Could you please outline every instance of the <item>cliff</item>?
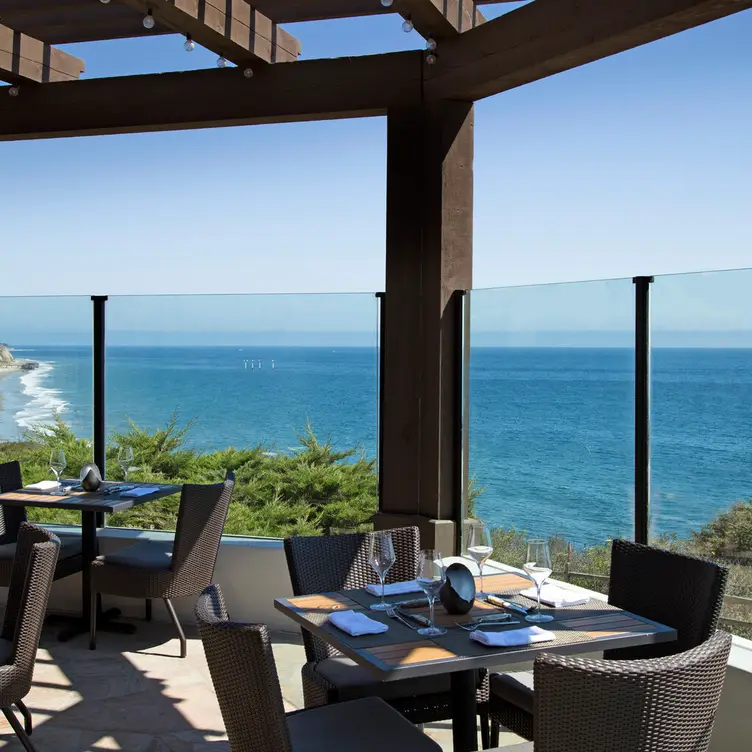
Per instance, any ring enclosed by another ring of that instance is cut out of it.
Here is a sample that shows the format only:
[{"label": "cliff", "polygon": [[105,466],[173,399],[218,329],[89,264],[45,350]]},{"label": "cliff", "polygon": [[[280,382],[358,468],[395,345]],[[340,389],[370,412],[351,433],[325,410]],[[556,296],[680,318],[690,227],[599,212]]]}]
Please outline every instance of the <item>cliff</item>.
[{"label": "cliff", "polygon": [[0,370],[25,370],[23,371],[33,370],[37,368],[39,364],[33,361],[15,359],[7,345],[0,343]]}]

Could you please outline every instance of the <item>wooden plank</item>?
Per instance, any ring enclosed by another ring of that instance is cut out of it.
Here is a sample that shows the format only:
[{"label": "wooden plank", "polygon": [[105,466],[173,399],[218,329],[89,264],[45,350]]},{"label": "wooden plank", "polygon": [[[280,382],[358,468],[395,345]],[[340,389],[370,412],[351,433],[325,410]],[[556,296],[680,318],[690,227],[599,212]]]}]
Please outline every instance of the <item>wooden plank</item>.
[{"label": "wooden plank", "polygon": [[420,100],[422,53],[416,51],[345,59],[302,61],[294,65],[267,65],[251,79],[245,79],[241,70],[217,69],[165,74],[84,80],[37,87],[18,98],[0,97],[0,141],[172,130],[385,115],[389,108]]},{"label": "wooden plank", "polygon": [[37,83],[46,83],[60,81],[70,81],[78,79],[85,68],[84,62],[78,58],[28,35],[4,25],[0,24],[0,80],[13,84],[29,81]]},{"label": "wooden plank", "polygon": [[439,661],[457,658],[456,654],[430,641],[426,640],[422,642],[416,642],[370,648],[360,652],[369,653],[382,663],[392,667],[403,666],[435,661]]},{"label": "wooden plank", "polygon": [[536,0],[443,44],[437,63],[427,72],[426,97],[439,99],[456,98],[476,100],[532,82],[712,21],[752,7],[752,0],[599,0]]},{"label": "wooden plank", "polygon": [[341,594],[333,593],[334,594],[309,595],[290,598],[288,602],[292,607],[305,612],[315,611],[328,613],[339,610],[360,609],[359,605],[347,597]]},{"label": "wooden plank", "polygon": [[[487,575],[483,577],[483,585],[485,592],[490,593],[525,589],[531,587],[531,580],[524,576],[514,573],[509,573],[505,574],[499,574]],[[480,585],[481,581],[481,577],[474,577],[476,589],[479,593],[481,589]]]},{"label": "wooden plank", "polygon": [[417,31],[424,37],[432,37],[438,42],[456,37],[461,33],[480,25],[486,20],[481,11],[477,8],[475,0],[395,0],[392,10],[396,10],[405,18],[409,17]]},{"label": "wooden plank", "polygon": [[120,0],[143,14],[151,10],[156,22],[180,34],[189,35],[196,42],[239,66],[246,66],[259,61],[267,63],[278,62],[291,62],[297,60],[301,49],[299,41],[244,0],[147,0]]}]

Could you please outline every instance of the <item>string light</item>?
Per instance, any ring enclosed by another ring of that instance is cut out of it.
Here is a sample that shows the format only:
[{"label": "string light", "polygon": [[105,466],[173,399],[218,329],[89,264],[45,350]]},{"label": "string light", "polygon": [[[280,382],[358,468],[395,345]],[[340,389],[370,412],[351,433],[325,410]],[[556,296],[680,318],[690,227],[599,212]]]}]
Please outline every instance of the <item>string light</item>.
[{"label": "string light", "polygon": [[147,30],[152,30],[155,26],[155,20],[151,9],[149,9],[147,13],[144,17],[142,23]]},{"label": "string light", "polygon": [[13,97],[17,97],[18,96],[20,91],[18,86],[11,86],[8,88],[8,92],[9,96]]},{"label": "string light", "polygon": [[217,59],[216,64],[218,68],[226,68],[228,63],[227,64],[227,59],[222,55],[220,55]]},{"label": "string light", "polygon": [[413,31],[414,25],[410,17],[407,17],[402,25],[402,28],[405,33],[409,33]]},{"label": "string light", "polygon": [[381,0],[381,5],[386,8],[388,8],[392,6],[394,0]]},{"label": "string light", "polygon": [[429,65],[434,65],[437,61],[437,56],[434,52],[430,51],[429,51],[426,56],[426,63]]},{"label": "string light", "polygon": [[192,52],[195,48],[195,44],[192,39],[190,35],[186,35],[185,43],[184,44],[184,48],[186,52]]},{"label": "string light", "polygon": [[101,3],[106,5],[107,4],[108,4],[112,1],[110,0],[100,0]]},{"label": "string light", "polygon": [[435,51],[437,48],[437,44],[436,40],[432,37],[429,36],[426,43],[426,49],[430,51]]},{"label": "string light", "polygon": [[254,73],[253,69],[249,67],[248,67],[244,69],[243,74],[245,78],[249,79],[253,77]]}]

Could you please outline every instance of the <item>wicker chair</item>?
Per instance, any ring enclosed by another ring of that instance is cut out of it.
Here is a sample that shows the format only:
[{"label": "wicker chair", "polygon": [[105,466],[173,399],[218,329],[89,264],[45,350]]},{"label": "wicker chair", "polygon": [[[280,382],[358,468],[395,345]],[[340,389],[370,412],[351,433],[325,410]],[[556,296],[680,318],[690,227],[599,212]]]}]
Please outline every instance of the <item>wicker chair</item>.
[{"label": "wicker chair", "polygon": [[[414,723],[420,724],[451,719],[450,677],[446,675],[387,682],[375,682],[367,671],[303,629],[303,638],[307,661],[302,670],[303,691],[306,709],[362,697],[378,696],[385,700]],[[292,537],[285,539],[284,544],[293,591],[297,595],[361,588],[378,581],[368,561],[370,532],[331,536]],[[387,583],[414,579],[417,574],[420,551],[419,531],[415,526],[391,530],[397,560],[387,575]],[[489,688],[487,671],[480,671],[477,701],[484,746],[488,746],[488,710]]]},{"label": "wicker chair", "polygon": [[149,619],[151,599],[159,598],[163,600],[180,639],[180,658],[187,656],[187,641],[171,600],[172,598],[198,596],[210,583],[213,575],[224,526],[228,511],[235,480],[233,472],[228,472],[225,482],[212,485],[183,485],[174,541],[143,541],[111,554],[98,557],[91,565],[92,601],[90,632],[90,650],[96,648],[96,597],[98,593],[135,598],[146,599]]},{"label": "wicker chair", "polygon": [[220,588],[211,584],[198,599],[196,617],[209,668],[225,724],[232,752],[352,752],[383,752],[386,748],[409,752],[435,752],[440,747],[378,698],[366,698],[336,705],[286,714],[268,630],[265,625],[234,623],[229,620]]},{"label": "wicker chair", "polygon": [[[727,568],[709,561],[623,540],[613,540],[608,603],[678,630],[678,639],[672,642],[605,651],[604,659],[619,660],[658,658],[683,652],[704,643],[717,629],[728,572]],[[512,674],[499,674],[491,676],[491,744],[498,743],[499,724],[527,739],[533,739],[533,701],[534,685],[532,672],[519,672]]]},{"label": "wicker chair", "polygon": [[[22,699],[30,692],[38,646],[60,547],[57,537],[45,529],[22,522],[19,531],[11,580],[9,584],[5,617],[0,638],[0,708],[25,749],[34,752],[34,748],[29,738],[32,732],[31,716]],[[20,723],[11,707],[15,705],[24,717],[24,727]]]},{"label": "wicker chair", "polygon": [[[0,505],[0,587],[8,587],[10,583],[18,536],[21,525],[27,520],[25,507],[6,505]],[[81,571],[83,567],[81,534],[64,534],[59,536],[61,548],[55,575],[56,580]],[[15,460],[0,464],[0,493],[21,489],[23,485],[20,463]]]}]

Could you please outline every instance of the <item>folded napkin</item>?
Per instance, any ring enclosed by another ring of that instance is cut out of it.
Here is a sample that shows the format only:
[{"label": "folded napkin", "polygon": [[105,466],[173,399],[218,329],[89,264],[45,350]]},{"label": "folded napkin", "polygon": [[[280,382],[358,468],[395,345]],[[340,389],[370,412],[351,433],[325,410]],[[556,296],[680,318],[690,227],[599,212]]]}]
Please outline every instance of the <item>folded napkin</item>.
[{"label": "folded napkin", "polygon": [[[541,603],[556,608],[585,604],[589,601],[589,597],[580,593],[565,589],[551,583],[545,583],[541,589]],[[537,600],[537,590],[533,587],[520,591],[520,595]]]},{"label": "folded napkin", "polygon": [[470,638],[484,645],[491,647],[502,647],[523,646],[538,643],[551,641],[556,639],[555,634],[536,626],[505,631],[491,632],[485,632],[481,630],[477,630],[470,633]]},{"label": "folded napkin", "polygon": [[139,497],[147,495],[156,492],[161,488],[158,486],[138,486],[131,489],[121,492],[120,495],[126,497]]},{"label": "folded napkin", "polygon": [[[390,584],[386,584],[384,588],[384,594],[387,596],[408,594],[422,591],[416,580],[409,580],[411,581],[398,582]],[[370,584],[366,586],[366,591],[375,596],[381,596],[381,584]]]},{"label": "folded napkin", "polygon": [[335,626],[353,636],[358,636],[370,634],[379,634],[387,631],[389,626],[370,618],[363,613],[350,610],[344,611],[337,611],[330,614],[328,620]]},{"label": "folded napkin", "polygon": [[59,487],[57,481],[45,480],[40,482],[26,486],[25,487],[26,490],[33,490],[46,491],[55,490]]}]

